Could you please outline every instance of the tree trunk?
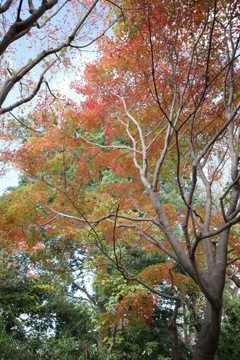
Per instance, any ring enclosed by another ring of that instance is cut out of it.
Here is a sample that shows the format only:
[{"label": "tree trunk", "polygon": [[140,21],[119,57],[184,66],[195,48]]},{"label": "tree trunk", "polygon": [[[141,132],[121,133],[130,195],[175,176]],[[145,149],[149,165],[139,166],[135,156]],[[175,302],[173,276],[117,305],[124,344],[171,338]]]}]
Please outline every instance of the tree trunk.
[{"label": "tree trunk", "polygon": [[178,299],[175,304],[175,308],[172,316],[168,324],[168,328],[170,332],[170,336],[172,345],[172,354],[173,360],[180,360],[179,343],[178,335],[177,330],[177,325],[176,321],[178,313],[178,310],[180,305],[180,301]]},{"label": "tree trunk", "polygon": [[204,318],[199,335],[197,343],[195,347],[193,356],[193,360],[213,360],[215,353],[217,349],[220,332],[221,320],[221,309],[216,309],[207,301],[205,314]]}]

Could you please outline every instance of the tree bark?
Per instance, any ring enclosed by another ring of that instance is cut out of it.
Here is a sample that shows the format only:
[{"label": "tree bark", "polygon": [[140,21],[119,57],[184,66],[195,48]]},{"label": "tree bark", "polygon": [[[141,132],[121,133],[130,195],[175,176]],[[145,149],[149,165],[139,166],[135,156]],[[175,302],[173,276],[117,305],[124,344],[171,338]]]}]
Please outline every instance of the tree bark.
[{"label": "tree bark", "polygon": [[170,330],[170,335],[172,346],[172,354],[173,360],[180,360],[179,343],[178,335],[177,330],[177,325],[176,321],[178,313],[178,311],[180,304],[180,300],[176,301],[175,308],[172,316],[169,322],[168,326],[169,332]]},{"label": "tree bark", "polygon": [[220,332],[221,320],[221,308],[215,308],[207,301],[205,314],[197,342],[195,347],[193,356],[193,360],[213,360],[215,353],[217,349]]}]

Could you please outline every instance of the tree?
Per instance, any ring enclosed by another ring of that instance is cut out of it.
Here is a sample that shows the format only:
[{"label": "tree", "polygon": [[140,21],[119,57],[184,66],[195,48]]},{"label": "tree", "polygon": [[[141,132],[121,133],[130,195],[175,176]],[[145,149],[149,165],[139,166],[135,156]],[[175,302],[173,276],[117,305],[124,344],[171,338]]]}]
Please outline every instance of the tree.
[{"label": "tree", "polygon": [[[38,321],[40,329],[40,322],[50,328],[53,321],[57,337],[43,337],[40,330],[38,341],[34,341],[35,348],[46,357],[63,356],[75,357],[77,344],[84,350],[84,343],[90,353],[95,350],[96,354],[104,359],[109,353],[109,359],[139,356],[147,359],[154,358],[159,354],[170,356],[170,337],[166,328],[171,317],[172,303],[159,301],[141,285],[135,284],[130,281],[124,281],[111,262],[102,257],[102,252],[96,249],[83,235],[83,239],[79,238],[76,231],[72,231],[74,239],[69,238],[70,234],[62,223],[61,230],[56,237],[47,237],[50,229],[41,228],[41,243],[35,237],[32,225],[30,225],[29,239],[25,238],[28,233],[26,221],[32,224],[36,214],[29,202],[29,196],[20,197],[26,191],[26,179],[23,179],[20,188],[11,191],[2,198],[2,206],[4,217],[10,228],[5,227],[5,237],[9,240],[6,244],[9,253],[17,246],[16,253],[21,252],[20,259],[25,257],[25,264],[22,270],[23,274],[31,272],[32,276],[37,279],[36,287],[50,286],[54,295],[49,299],[45,296],[45,307],[48,312],[46,322],[44,311],[40,312]],[[140,248],[125,254],[128,268],[139,273],[148,267],[150,271],[145,271],[144,278],[155,283],[154,275],[159,274],[156,270],[153,275],[148,273],[161,264],[165,259],[159,259],[159,254],[151,248],[146,254],[144,249]],[[80,299],[80,294],[85,294],[83,300],[90,303],[91,315],[94,320],[94,334],[99,340],[94,349],[90,340],[83,341],[85,331],[81,331],[84,312],[79,312],[79,322],[77,322],[77,312],[84,308]],[[90,273],[93,278],[92,291],[87,290],[83,275]],[[72,295],[66,299],[66,287],[72,288]],[[17,213],[14,204],[21,202],[21,211]],[[110,259],[113,255],[112,246],[108,245],[108,255]],[[7,303],[12,302],[12,295],[8,288]],[[26,339],[21,345],[30,347],[29,351],[31,352],[31,346]],[[166,293],[168,292],[167,275],[165,281]],[[3,336],[3,345],[8,347],[8,343]],[[24,312],[24,308],[18,307],[18,313]],[[73,312],[73,318],[69,318],[71,308]],[[28,218],[26,213],[32,214],[33,218]],[[13,354],[17,355],[16,349],[12,349]],[[14,236],[18,237],[14,245]],[[78,292],[77,299],[75,299],[76,290]],[[180,322],[184,325],[184,317]],[[164,273],[168,274],[167,267]],[[28,326],[32,324],[29,319]],[[77,330],[78,337],[74,335]],[[4,203],[9,204],[6,208]],[[104,182],[108,181],[106,176]],[[41,192],[37,191],[39,197]],[[13,216],[12,221],[9,215]],[[30,252],[29,256],[25,251]],[[36,316],[37,311],[32,315]],[[37,206],[41,206],[39,202]]]},{"label": "tree", "polygon": [[[74,270],[70,268],[76,266],[77,260],[67,256],[70,246],[66,248],[63,256],[61,249],[61,244],[53,242],[45,248],[31,254],[24,252],[10,256],[3,251],[1,252],[0,275],[1,280],[0,293],[0,309],[1,359],[13,358],[18,360],[23,359],[32,359],[36,356],[40,359],[89,359],[90,355],[92,360],[97,352],[97,333],[93,327],[92,321],[93,311],[85,299],[80,296],[76,296],[76,288],[70,291]],[[52,266],[48,266],[50,262],[49,255],[50,249],[52,256]],[[67,273],[65,261],[71,263]],[[80,266],[77,271],[81,272]]]},{"label": "tree", "polygon": [[[216,2],[193,4],[183,2],[171,3],[140,2],[135,6],[136,12],[129,13],[125,23],[116,30],[116,39],[104,42],[104,56],[101,61],[92,66],[87,73],[88,81],[83,93],[89,97],[85,107],[95,115],[97,107],[104,107],[105,134],[107,138],[105,145],[110,148],[118,147],[111,169],[126,171],[126,165],[116,159],[122,150],[111,141],[115,135],[126,133],[124,148],[132,153],[133,162],[144,187],[148,192],[156,218],[141,220],[148,221],[157,227],[170,245],[172,249],[168,248],[148,231],[138,230],[143,237],[153,243],[183,267],[199,286],[207,300],[205,315],[194,353],[193,359],[212,359],[216,350],[220,329],[222,298],[227,265],[238,259],[238,254],[229,256],[229,246],[234,248],[236,239],[230,235],[230,228],[239,221],[239,146],[238,142],[239,122],[237,114],[240,106],[238,96],[237,85],[239,77],[239,35],[236,28],[236,21],[239,14],[238,3],[233,1],[227,2]],[[183,204],[182,221],[182,231],[176,232],[171,217],[161,202],[161,179],[167,178],[166,171],[175,178]],[[203,204],[199,208],[195,205],[196,192],[202,189]],[[229,181],[224,180],[224,164],[231,167]],[[219,176],[222,182],[216,204],[214,197],[214,186],[219,186]],[[123,265],[119,262],[119,269],[127,276],[131,276]],[[127,221],[140,221],[125,215]],[[132,49],[134,56],[128,57],[128,49]],[[121,219],[121,214],[117,213],[117,218]],[[186,176],[190,181],[185,182]],[[82,138],[86,136],[82,131]]]},{"label": "tree", "polygon": [[[55,93],[52,88],[51,77],[48,73],[58,74],[71,65],[75,66],[76,57],[81,58],[81,50],[87,48],[106,32],[112,24],[103,24],[104,3],[100,4],[99,0],[78,2],[74,1],[44,0],[38,4],[30,0],[26,7],[22,0],[7,0],[0,5],[1,27],[0,53],[1,57],[0,114],[8,114],[22,125],[24,125],[19,117],[12,113],[12,110],[30,101],[39,93],[39,98],[50,96],[52,102],[59,94],[59,87]],[[101,24],[98,20],[101,12]],[[55,89],[60,84],[54,84]]]},{"label": "tree", "polygon": [[[97,259],[95,251],[95,263],[97,267],[96,271],[92,270],[94,275],[93,286],[94,292],[94,296],[101,305],[100,312],[96,314],[96,318],[105,349],[105,357],[108,353],[110,359],[140,358],[145,359],[167,358],[171,357],[171,338],[172,311],[174,304],[172,300],[165,300],[154,295],[142,285],[127,279],[123,280],[121,275],[111,263],[106,266],[106,259]],[[170,291],[170,281],[168,281],[167,265],[164,269],[164,259],[159,259],[159,253],[155,250],[148,251],[144,248],[139,247],[138,249],[132,249],[128,248],[128,252],[124,254],[125,264],[129,271],[143,275],[147,284],[157,283],[166,296]],[[184,329],[184,335],[179,342],[181,359],[187,359],[191,358],[191,348],[188,347],[186,332]],[[196,299],[199,294],[195,286],[189,286],[186,290],[185,298]],[[187,326],[192,322],[184,314],[178,315],[178,322],[182,327]],[[161,281],[161,270],[165,270],[165,276],[164,281]],[[111,245],[109,245],[108,257],[111,257]],[[192,337],[195,334],[192,326]],[[181,283],[179,286],[178,291],[181,291]],[[184,300],[186,306],[188,302]]]},{"label": "tree", "polygon": [[238,335],[239,319],[239,301],[238,288],[233,286],[227,283],[224,296],[224,301],[222,326],[219,344],[218,350],[217,354],[219,359],[234,359],[238,358],[240,353],[238,343],[238,338],[237,333]]},{"label": "tree", "polygon": [[[227,272],[237,281],[233,273],[239,257],[237,233],[239,229],[236,224],[240,221],[239,192],[239,89],[239,33],[237,29],[239,6],[237,1],[128,1],[117,2],[124,15],[123,20],[115,27],[114,36],[100,39],[101,57],[86,67],[84,83],[75,81],[74,86],[85,98],[80,108],[59,106],[54,114],[49,112],[47,121],[52,123],[47,132],[29,137],[22,148],[17,151],[12,161],[31,176],[32,181],[18,198],[29,198],[26,191],[30,194],[32,205],[36,200],[42,205],[27,218],[21,213],[14,214],[14,222],[20,235],[19,223],[24,223],[24,241],[29,241],[32,232],[31,221],[35,224],[35,240],[40,239],[39,226],[46,227],[54,233],[69,234],[87,242],[102,252],[111,264],[117,268],[126,278],[137,281],[156,294],[176,301],[176,314],[182,294],[178,290],[177,283],[187,285],[187,274],[198,285],[206,300],[206,306],[193,356],[193,360],[214,358],[220,333],[223,291]],[[167,258],[164,266],[141,273],[130,272],[126,260],[127,250],[139,246],[153,246]],[[178,195],[167,204],[163,189],[170,182]],[[176,325],[173,321],[174,359],[179,359]],[[1,220],[8,237],[13,238],[7,221],[10,215],[6,210]],[[161,290],[161,284],[167,277],[171,288],[168,294]],[[184,277],[180,277],[177,265],[181,267]],[[37,120],[44,126],[43,116]],[[108,244],[112,244],[112,254],[108,250]],[[150,279],[151,270],[154,276]]]}]

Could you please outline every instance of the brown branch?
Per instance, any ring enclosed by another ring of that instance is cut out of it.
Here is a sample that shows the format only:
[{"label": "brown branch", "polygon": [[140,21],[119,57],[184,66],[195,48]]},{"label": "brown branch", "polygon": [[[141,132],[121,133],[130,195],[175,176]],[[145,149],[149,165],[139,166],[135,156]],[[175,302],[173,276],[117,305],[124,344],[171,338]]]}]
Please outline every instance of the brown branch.
[{"label": "brown branch", "polygon": [[152,39],[152,33],[150,17],[149,6],[148,6],[147,10],[147,14],[148,28],[149,40],[151,56],[151,70],[153,83],[155,95],[155,100],[157,103],[160,110],[164,116],[167,120],[171,127],[172,126],[173,126],[167,114],[163,108],[159,97],[157,85],[155,75],[155,70],[154,53],[154,49]]},{"label": "brown branch", "polygon": [[[0,114],[4,114],[4,113],[12,111],[14,108],[18,107],[23,104],[30,101],[31,100],[35,97],[39,90],[43,82],[44,77],[46,73],[49,69],[56,61],[54,61],[49,67],[44,70],[39,79],[38,83],[35,88],[30,95],[8,106],[4,108],[0,108]],[[18,81],[21,79],[19,79],[13,83],[11,87]],[[7,96],[10,90],[8,91],[7,89],[6,96]]]},{"label": "brown branch", "polygon": [[32,128],[29,126],[25,124],[20,120],[10,111],[10,115],[20,124],[24,127],[28,129],[29,130],[39,133],[41,133],[43,132]]},{"label": "brown branch", "polygon": [[[18,82],[31,70],[44,59],[50,55],[55,54],[61,51],[61,50],[70,46],[76,35],[86,20],[90,15],[96,6],[99,0],[95,0],[91,6],[86,12],[81,19],[80,19],[70,35],[68,36],[67,40],[63,41],[60,45],[54,48],[47,50],[42,51],[36,58],[24,66],[15,74],[10,78],[7,79],[3,85],[0,94],[0,107],[2,105],[14,85]],[[27,19],[17,23],[16,21],[10,28],[8,32],[0,43],[0,54],[4,52],[9,45],[18,38],[26,33],[28,29],[35,25],[29,20],[36,19],[37,14],[42,14],[38,16],[40,16],[47,10],[54,6],[58,0],[50,0],[43,3],[38,10]],[[34,96],[30,96],[16,103],[9,107],[9,106],[4,109],[0,110],[0,114],[7,112],[18,106],[31,100],[36,94],[39,89],[42,82],[44,78],[41,78],[35,90],[32,94]],[[47,67],[44,72],[44,73],[50,68]],[[55,60],[50,66],[50,67],[54,64]]]},{"label": "brown branch", "polygon": [[116,251],[116,230],[117,220],[119,208],[119,204],[116,211],[114,222],[113,233],[113,247],[114,255],[116,263],[117,268],[119,264],[118,257]]},{"label": "brown branch", "polygon": [[228,266],[239,260],[240,260],[240,257],[236,257],[238,258],[235,258],[231,260],[228,262],[227,261],[227,266]]},{"label": "brown branch", "polygon": [[43,28],[51,19],[57,15],[60,11],[70,0],[65,0],[65,1],[56,11],[51,14],[52,15],[48,17],[43,23],[38,26],[39,29]]},{"label": "brown branch", "polygon": [[7,11],[13,2],[13,0],[7,0],[4,4],[0,6],[0,14],[1,14]]},{"label": "brown branch", "polygon": [[112,28],[119,19],[115,19],[101,34],[92,40],[88,43],[84,45],[76,45],[70,44],[69,46],[73,48],[79,49],[83,49],[90,46],[91,45],[95,42],[103,37],[110,28]]},{"label": "brown branch", "polygon": [[179,297],[172,295],[168,295],[146,284],[146,283],[136,276],[128,271],[122,264],[118,264],[118,269],[127,280],[137,281],[137,282],[150,291],[150,292],[166,299],[175,300],[179,300]]},{"label": "brown branch", "polygon": [[25,32],[25,30],[29,29],[34,26],[34,25],[39,18],[48,10],[52,8],[57,4],[58,0],[50,0],[42,2],[40,7],[35,11],[35,13],[30,15],[27,19],[23,20],[20,19],[20,15],[21,7],[22,0],[21,0],[19,5],[18,14],[19,18],[13,24],[9,29],[8,31],[0,43],[0,55],[2,55],[10,44],[14,42],[19,34]]},{"label": "brown branch", "polygon": [[97,304],[93,297],[90,294],[86,289],[86,288],[81,286],[74,281],[73,280],[72,285],[85,294],[90,302],[95,306],[97,306]]},{"label": "brown branch", "polygon": [[21,21],[20,15],[22,6],[23,0],[20,0],[19,3],[17,14],[17,20],[15,21]]},{"label": "brown branch", "polygon": [[225,230],[228,229],[240,221],[240,214],[239,216],[225,224],[220,228],[219,229],[208,233],[204,235],[200,234],[192,246],[189,257],[193,257],[194,253],[199,242],[205,239],[212,237],[221,233]]},{"label": "brown branch", "polygon": [[160,241],[156,240],[154,237],[149,234],[146,234],[142,229],[138,229],[138,233],[143,236],[146,240],[157,247],[162,251],[168,256],[173,259],[177,262],[179,261],[179,260],[176,254],[167,249],[162,245]]},{"label": "brown branch", "polygon": [[36,9],[33,4],[33,1],[32,0],[28,0],[29,12],[31,14],[32,14],[36,13]]},{"label": "brown branch", "polygon": [[239,289],[240,287],[240,278],[239,278],[234,274],[235,275],[231,276],[231,279]]}]

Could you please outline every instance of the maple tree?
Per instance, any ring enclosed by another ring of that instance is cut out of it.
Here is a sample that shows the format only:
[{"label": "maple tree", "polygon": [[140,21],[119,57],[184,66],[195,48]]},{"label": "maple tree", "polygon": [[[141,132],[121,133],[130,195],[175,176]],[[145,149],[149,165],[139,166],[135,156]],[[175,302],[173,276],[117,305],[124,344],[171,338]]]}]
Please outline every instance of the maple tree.
[{"label": "maple tree", "polygon": [[[213,359],[219,339],[224,286],[227,275],[238,284],[239,236],[239,143],[239,31],[238,27],[239,5],[237,1],[127,1],[118,1],[110,11],[110,15],[121,10],[123,18],[115,27],[113,37],[102,37],[98,43],[101,56],[86,67],[83,82],[75,81],[72,85],[84,98],[80,107],[70,101],[66,104],[56,103],[56,107],[39,112],[25,120],[27,125],[40,131],[33,136],[26,131],[23,146],[6,154],[8,159],[29,176],[30,181],[20,188],[2,198],[1,228],[5,238],[19,246],[31,248],[42,242],[42,230],[50,236],[72,237],[83,247],[87,247],[93,259],[92,266],[97,262],[118,269],[126,279],[138,282],[154,295],[172,300],[176,304],[172,319],[173,357],[179,360],[178,339],[176,328],[177,311],[188,290],[197,285],[206,298],[206,306],[196,344],[193,350],[193,359]],[[127,261],[129,251],[140,247],[146,252],[158,251],[165,259],[140,270],[132,270]],[[131,293],[120,306],[119,315],[128,314]],[[11,125],[4,135],[9,138],[20,133]],[[150,294],[138,292],[134,295],[143,301]]]},{"label": "maple tree", "polygon": [[[104,123],[106,141],[102,148],[112,148],[111,168],[116,174],[123,173],[136,177],[129,165],[130,155],[123,162],[119,160],[125,150],[132,154],[135,168],[139,173],[142,184],[149,194],[156,218],[144,207],[145,213],[141,216],[141,205],[138,199],[139,217],[134,218],[129,215],[116,214],[119,226],[127,226],[129,222],[148,222],[160,230],[170,246],[165,246],[154,233],[136,227],[138,233],[183,266],[185,270],[198,285],[207,298],[206,313],[194,352],[193,359],[212,359],[216,350],[219,333],[223,291],[227,266],[238,260],[236,231],[229,232],[231,227],[239,221],[239,123],[238,112],[240,107],[238,95],[239,61],[239,33],[237,25],[239,10],[237,2],[215,2],[197,4],[180,2],[168,3],[140,2],[135,6],[136,12],[130,12],[124,24],[116,32],[117,39],[103,41],[104,55],[100,61],[89,67],[87,86],[79,89],[90,100],[85,105],[89,112],[88,132],[96,123],[95,118]],[[174,203],[165,207],[161,200],[161,180],[169,180],[169,175],[174,178],[182,199],[182,211],[174,214]],[[127,276],[134,278],[117,257],[116,260],[120,270]],[[123,146],[114,143],[114,136],[122,134]],[[200,207],[196,203],[196,192],[202,190]],[[224,179],[226,169],[225,164],[231,168],[228,180]],[[219,197],[214,199],[214,189],[219,186]],[[124,200],[120,199],[120,209],[124,208]],[[121,219],[126,219],[126,225],[120,225]],[[87,138],[87,134],[82,131],[81,138]],[[174,227],[177,222],[182,229]],[[131,48],[132,56],[128,56]]]}]

